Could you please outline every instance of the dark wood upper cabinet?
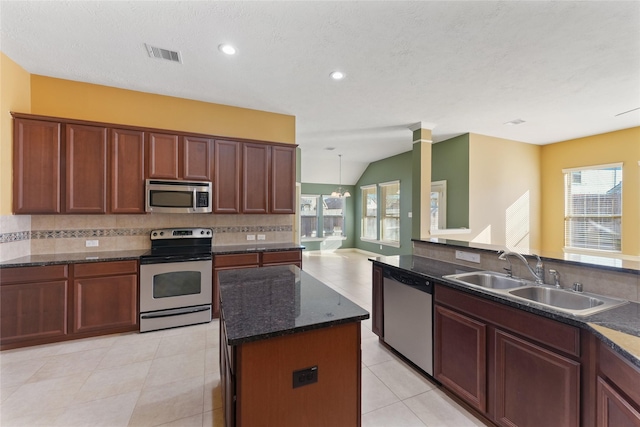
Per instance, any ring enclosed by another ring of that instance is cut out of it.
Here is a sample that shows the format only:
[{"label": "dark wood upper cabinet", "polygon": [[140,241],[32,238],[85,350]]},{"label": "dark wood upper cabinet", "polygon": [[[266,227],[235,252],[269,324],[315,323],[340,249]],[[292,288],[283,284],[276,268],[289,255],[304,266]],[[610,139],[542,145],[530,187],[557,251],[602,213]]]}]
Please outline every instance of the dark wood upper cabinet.
[{"label": "dark wood upper cabinet", "polygon": [[110,153],[109,166],[110,188],[110,204],[109,209],[110,213],[128,214],[145,213],[144,176],[145,153],[144,146],[144,132],[140,131],[117,129],[111,129],[110,136]]},{"label": "dark wood upper cabinet", "polygon": [[106,213],[107,194],[107,128],[74,124],[66,124],[66,176],[65,213]]},{"label": "dark wood upper cabinet", "polygon": [[274,146],[271,147],[271,173],[270,212],[276,214],[291,214],[295,213],[296,167],[296,147]]},{"label": "dark wood upper cabinet", "polygon": [[49,214],[61,212],[61,159],[62,153],[61,124],[54,122],[15,118],[14,123],[13,176],[13,211],[17,214]]},{"label": "dark wood upper cabinet", "polygon": [[224,214],[240,214],[241,167],[241,143],[236,141],[216,140],[215,143],[214,155],[213,204],[213,213]]},{"label": "dark wood upper cabinet", "polygon": [[179,179],[179,137],[176,135],[153,132],[147,134],[147,178],[170,179]]},{"label": "dark wood upper cabinet", "polygon": [[190,136],[184,136],[181,141],[182,149],[182,159],[181,163],[182,169],[181,178],[186,180],[207,181],[211,181],[212,174],[211,174],[213,150],[213,139]]},{"label": "dark wood upper cabinet", "polygon": [[242,196],[242,213],[263,214],[269,213],[269,195],[270,157],[270,146],[265,144],[244,143],[242,153]]}]

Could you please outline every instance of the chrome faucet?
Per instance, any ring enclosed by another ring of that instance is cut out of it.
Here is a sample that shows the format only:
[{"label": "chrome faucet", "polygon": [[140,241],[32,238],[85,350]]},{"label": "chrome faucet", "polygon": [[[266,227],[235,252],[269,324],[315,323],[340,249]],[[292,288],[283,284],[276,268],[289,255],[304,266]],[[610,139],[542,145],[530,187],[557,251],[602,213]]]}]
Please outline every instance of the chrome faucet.
[{"label": "chrome faucet", "polygon": [[[525,265],[530,272],[535,278],[535,284],[544,284],[544,266],[541,259],[538,255],[533,254],[530,256],[534,256],[538,259],[534,271],[531,267],[525,257],[521,254],[516,252],[506,251],[500,251],[498,259],[508,261],[510,266],[511,267],[511,264],[507,257],[509,256],[513,256],[521,260]],[[512,269],[510,268],[507,270],[509,271]]]}]

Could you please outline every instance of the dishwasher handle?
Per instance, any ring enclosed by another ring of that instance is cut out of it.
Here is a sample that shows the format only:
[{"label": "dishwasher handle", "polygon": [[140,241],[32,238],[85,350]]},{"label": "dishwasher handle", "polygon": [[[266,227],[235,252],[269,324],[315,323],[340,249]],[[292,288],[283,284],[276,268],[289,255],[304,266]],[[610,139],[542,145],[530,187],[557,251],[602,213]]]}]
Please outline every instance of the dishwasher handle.
[{"label": "dishwasher handle", "polygon": [[390,279],[395,281],[412,287],[431,294],[433,293],[433,287],[431,283],[428,279],[415,275],[405,273],[390,269],[383,269],[383,277],[386,279]]}]

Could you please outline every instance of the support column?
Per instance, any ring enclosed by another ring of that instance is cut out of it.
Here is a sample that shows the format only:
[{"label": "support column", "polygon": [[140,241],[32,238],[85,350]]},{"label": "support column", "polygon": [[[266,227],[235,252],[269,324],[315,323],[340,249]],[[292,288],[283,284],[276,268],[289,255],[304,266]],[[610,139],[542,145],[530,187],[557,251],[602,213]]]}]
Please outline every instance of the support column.
[{"label": "support column", "polygon": [[432,134],[431,129],[426,128],[424,122],[419,122],[409,127],[413,133],[412,176],[412,239],[427,239],[430,235],[430,204],[431,182]]}]

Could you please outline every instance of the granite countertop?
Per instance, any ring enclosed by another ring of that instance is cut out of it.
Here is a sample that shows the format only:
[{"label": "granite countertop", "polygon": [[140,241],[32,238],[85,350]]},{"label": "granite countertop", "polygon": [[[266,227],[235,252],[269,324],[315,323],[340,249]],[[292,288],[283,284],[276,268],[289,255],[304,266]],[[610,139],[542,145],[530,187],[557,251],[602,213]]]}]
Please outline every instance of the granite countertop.
[{"label": "granite countertop", "polygon": [[109,251],[93,252],[71,253],[46,254],[38,255],[31,255],[5,261],[0,263],[0,268],[21,267],[41,266],[61,264],[95,262],[133,260],[138,260],[142,255],[146,254],[149,250],[131,250],[129,251]]},{"label": "granite countertop", "polygon": [[225,245],[214,245],[212,249],[213,256],[215,255],[243,253],[260,252],[272,252],[304,249],[304,246],[293,243],[265,243],[256,242],[251,244]]},{"label": "granite countertop", "polygon": [[[41,266],[61,264],[111,261],[132,260],[136,260],[150,251],[146,250],[111,251],[49,254],[31,255],[0,262],[0,268]],[[292,243],[262,243],[264,244],[230,245],[213,245],[211,254],[216,255],[261,252],[272,252],[304,249],[304,246]]]},{"label": "granite countertop", "polygon": [[249,342],[347,323],[366,320],[370,313],[307,273],[294,266],[273,266],[268,267],[227,270],[219,273],[221,310],[226,328],[228,345],[237,345]]},{"label": "granite countertop", "polygon": [[591,331],[605,343],[635,365],[640,368],[640,304],[633,302],[586,317],[579,317],[551,309],[513,299],[503,294],[498,294],[479,288],[465,285],[441,278],[446,275],[463,273],[479,269],[412,255],[399,255],[401,256],[378,257],[370,259],[375,263],[415,273],[453,288],[480,296],[507,305]]}]

